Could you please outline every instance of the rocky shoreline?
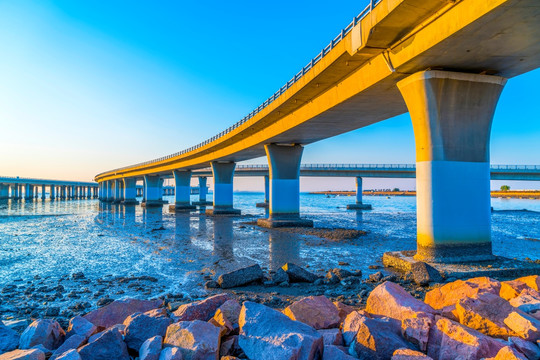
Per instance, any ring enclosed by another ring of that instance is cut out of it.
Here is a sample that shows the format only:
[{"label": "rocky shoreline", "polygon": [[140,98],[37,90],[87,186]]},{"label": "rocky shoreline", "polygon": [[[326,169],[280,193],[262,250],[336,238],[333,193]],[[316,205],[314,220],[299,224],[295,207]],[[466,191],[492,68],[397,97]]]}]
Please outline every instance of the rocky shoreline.
[{"label": "rocky shoreline", "polygon": [[[3,315],[4,322],[0,326],[0,360],[32,359],[85,360],[116,359],[162,360],[173,359],[324,359],[472,359],[540,359],[540,276],[530,276],[513,280],[501,281],[485,277],[465,280],[435,278],[428,268],[418,269],[413,273],[401,276],[377,272],[364,279],[361,272],[353,272],[338,268],[329,270],[323,278],[303,268],[290,263],[268,275],[257,265],[236,270],[207,280],[208,296],[195,301],[170,294],[148,300],[126,298],[119,300],[104,298],[97,308],[65,309],[29,314],[24,318]],[[115,280],[131,283],[154,283],[151,278]],[[72,316],[68,321],[65,316],[70,312]],[[74,273],[71,278],[84,276]]]}]

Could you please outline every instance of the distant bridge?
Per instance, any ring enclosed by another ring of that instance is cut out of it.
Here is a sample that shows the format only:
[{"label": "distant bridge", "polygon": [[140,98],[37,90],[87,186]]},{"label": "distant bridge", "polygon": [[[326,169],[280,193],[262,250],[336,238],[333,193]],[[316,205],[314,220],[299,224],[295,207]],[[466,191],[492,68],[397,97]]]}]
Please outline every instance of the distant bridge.
[{"label": "distant bridge", "polygon": [[23,198],[27,199],[40,198],[45,199],[48,192],[50,199],[86,199],[97,198],[98,194],[98,184],[94,182],[87,182],[59,180],[32,178],[0,176],[0,199],[19,199]]}]

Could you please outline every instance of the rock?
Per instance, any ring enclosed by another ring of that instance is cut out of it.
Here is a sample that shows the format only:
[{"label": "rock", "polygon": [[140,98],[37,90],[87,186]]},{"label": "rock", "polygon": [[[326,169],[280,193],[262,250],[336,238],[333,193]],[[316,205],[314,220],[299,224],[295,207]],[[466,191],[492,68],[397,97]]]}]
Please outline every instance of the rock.
[{"label": "rock", "polygon": [[37,349],[31,349],[27,350],[16,350],[0,355],[0,360],[45,360],[45,354],[41,351]]},{"label": "rock", "polygon": [[113,359],[118,360],[130,360],[126,344],[123,342],[121,332],[116,328],[111,328],[99,334],[100,335],[91,342],[79,349],[79,354],[82,360],[109,360]]},{"label": "rock", "polygon": [[353,360],[357,359],[353,357],[344,352],[340,347],[332,345],[325,345],[322,360]]},{"label": "rock", "polygon": [[213,325],[203,321],[197,320],[191,321],[181,321],[170,325],[167,329],[166,336],[164,342],[164,347],[175,346],[180,348],[183,358],[190,359],[217,359],[219,355],[220,343],[220,329]]},{"label": "rock", "polygon": [[84,318],[99,327],[108,328],[114,325],[123,323],[128,316],[138,312],[144,312],[161,307],[163,304],[163,300],[148,300],[126,299],[124,300],[117,300],[103,307],[93,311],[84,316]]},{"label": "rock", "polygon": [[343,339],[345,346],[350,346],[353,341],[362,323],[364,322],[365,318],[370,316],[364,311],[362,310],[360,311],[354,311],[349,314],[345,319],[342,324],[342,333]]},{"label": "rock", "polygon": [[428,285],[431,282],[442,282],[442,278],[439,272],[435,268],[428,264],[424,262],[419,261],[412,264],[411,267],[412,276],[415,283],[422,286]]},{"label": "rock", "polygon": [[1,324],[0,327],[0,354],[11,351],[16,349],[19,343],[19,339],[20,337],[17,332],[8,327]]},{"label": "rock", "polygon": [[526,340],[531,341],[540,341],[540,320],[537,319],[525,313],[518,309],[513,310],[515,311],[510,312],[504,320],[504,324],[513,331],[520,337]]},{"label": "rock", "polygon": [[71,319],[70,319],[68,328],[67,333],[67,337],[69,337],[76,334],[85,337],[87,340],[91,336],[97,332],[98,328],[92,323],[81,316],[77,316]]},{"label": "rock", "polygon": [[127,317],[124,323],[126,327],[124,331],[124,340],[129,349],[138,351],[144,342],[148,339],[157,336],[165,336],[168,327],[173,321],[168,317],[165,309],[158,309],[158,312],[154,311],[133,314]]},{"label": "rock", "polygon": [[206,321],[210,320],[220,306],[228,300],[232,299],[230,295],[226,293],[216,295],[212,296],[200,301],[195,302],[182,305],[173,313],[176,321],[188,321],[197,320]]},{"label": "rock", "polygon": [[435,315],[435,310],[423,302],[415,298],[407,292],[400,286],[391,282],[385,282],[374,289],[368,297],[366,305],[366,311],[371,314],[380,315],[392,318],[401,321],[406,318],[413,316],[419,312],[432,315]]},{"label": "rock", "polygon": [[161,351],[159,358],[159,360],[183,360],[182,352],[180,348],[176,347],[167,347]]},{"label": "rock", "polygon": [[426,355],[421,352],[409,349],[397,349],[393,354],[391,360],[433,360],[432,358]]},{"label": "rock", "polygon": [[300,360],[317,359],[323,356],[323,339],[321,335],[311,327],[303,323],[291,320],[290,318],[280,312],[260,304],[246,301],[243,305],[239,321],[240,328],[239,345],[249,359],[270,360],[276,359],[285,360]]},{"label": "rock", "polygon": [[271,279],[272,283],[276,284],[280,284],[284,282],[289,282],[289,277],[287,273],[281,268],[279,268],[271,277]]},{"label": "rock", "polygon": [[530,288],[525,288],[520,294],[509,301],[511,305],[527,313],[534,313],[540,310],[540,293],[537,291]]},{"label": "rock", "polygon": [[32,347],[32,349],[36,349],[44,353],[46,358],[48,358],[52,355],[52,351],[44,347],[43,345],[39,344]]},{"label": "rock", "polygon": [[222,305],[218,308],[213,318],[209,322],[216,326],[221,327],[226,329],[226,334],[234,331],[237,332],[239,328],[238,320],[240,315],[241,307],[237,300],[228,300]]},{"label": "rock", "polygon": [[70,350],[64,353],[55,360],[81,360],[81,358],[78,352],[79,351],[72,349],[74,350]]},{"label": "rock", "polygon": [[526,341],[518,337],[510,337],[509,340],[510,344],[529,359],[540,359],[540,347],[532,342]]},{"label": "rock", "polygon": [[506,300],[510,300],[518,296],[522,291],[526,289],[531,289],[528,285],[520,281],[516,280],[508,281],[501,282],[501,288],[499,292],[499,296]]},{"label": "rock", "polygon": [[319,278],[318,276],[310,272],[295,264],[291,263],[287,263],[281,267],[286,272],[289,277],[289,282],[307,282],[312,283]]},{"label": "rock", "polygon": [[342,280],[349,277],[358,276],[353,273],[347,270],[339,268],[335,268],[330,271],[334,274],[340,279],[338,280]]},{"label": "rock", "polygon": [[342,346],[343,344],[343,337],[341,331],[338,329],[321,329],[317,331],[319,332],[318,333],[323,336],[323,342],[325,346],[325,352],[326,350],[326,345],[335,345]]},{"label": "rock", "polygon": [[350,347],[350,353],[358,358],[368,360],[385,360],[391,358],[396,349],[407,348],[411,349],[412,345],[405,341],[396,330],[390,319],[386,318],[378,319],[372,319],[365,316],[359,323],[359,328],[354,340]]},{"label": "rock", "polygon": [[155,336],[146,340],[142,345],[139,350],[139,360],[158,360],[160,357],[160,352],[161,354],[163,340],[162,336]]},{"label": "rock", "polygon": [[205,283],[205,288],[208,289],[212,289],[219,288],[219,286],[218,282],[213,280],[210,280]]},{"label": "rock", "polygon": [[26,319],[17,319],[13,320],[4,320],[4,325],[9,328],[19,333],[23,332],[30,323],[31,322]]},{"label": "rock", "polygon": [[49,319],[41,319],[35,321],[27,327],[27,328],[22,334],[19,341],[19,349],[29,349],[40,344],[46,348],[52,350],[56,349],[63,343],[66,334],[57,321]]},{"label": "rock", "polygon": [[338,311],[338,312],[340,319],[340,323],[342,323],[348,315],[352,312],[356,310],[354,307],[344,304],[338,301],[333,302]]},{"label": "rock", "polygon": [[506,346],[499,350],[499,351],[495,357],[487,359],[485,360],[527,360],[527,358],[521,354],[516,350],[509,346]]},{"label": "rock", "polygon": [[238,349],[239,351],[238,340],[238,336],[236,335],[230,336],[232,337],[222,339],[222,341],[220,347],[219,355],[222,356],[230,355],[234,354]]},{"label": "rock", "polygon": [[530,276],[522,277],[515,280],[524,283],[533,290],[540,291],[540,276],[538,275],[532,275]]},{"label": "rock", "polygon": [[262,270],[258,264],[256,264],[251,266],[240,269],[224,274],[220,275],[218,279],[218,283],[223,289],[241,286],[248,284],[252,282],[264,280],[263,279],[264,276]]},{"label": "rock", "polygon": [[85,343],[87,339],[83,336],[81,335],[75,334],[66,339],[66,341],[59,347],[55,351],[50,359],[50,360],[54,360],[70,350],[79,348],[79,347]]},{"label": "rock", "polygon": [[429,334],[433,319],[431,316],[427,316],[423,313],[416,313],[410,317],[403,319],[401,325],[401,333],[404,338],[405,339],[414,345],[419,349],[426,353],[429,339]]},{"label": "rock", "polygon": [[456,359],[465,360],[474,360],[494,356],[504,345],[502,342],[487,336],[475,330],[471,329],[451,320],[441,317],[435,317],[435,323],[431,329],[427,355],[434,359],[443,360],[452,360]]},{"label": "rock", "polygon": [[383,277],[384,276],[382,272],[381,273],[380,271],[370,275],[369,277],[369,281],[375,283],[380,281]]},{"label": "rock", "polygon": [[442,287],[436,288],[426,293],[425,299],[425,303],[438,310],[451,305],[455,305],[459,300],[468,297],[474,297],[478,294],[488,292],[496,295],[499,294],[501,286],[499,282],[487,277],[479,277],[464,281],[460,280],[445,284]]},{"label": "rock", "polygon": [[345,278],[342,280],[340,282],[341,285],[347,288],[351,288],[356,285],[360,284],[361,280],[359,277],[354,276],[350,276],[350,277]]},{"label": "rock", "polygon": [[[324,280],[323,281],[328,284],[336,284],[340,282],[340,278],[331,270],[327,272],[327,273]],[[319,278],[317,281],[320,280]]]},{"label": "rock", "polygon": [[324,296],[309,296],[295,302],[283,310],[283,313],[293,320],[302,322],[316,329],[326,329],[335,327],[339,324],[340,320],[338,309],[336,307],[329,299]]}]

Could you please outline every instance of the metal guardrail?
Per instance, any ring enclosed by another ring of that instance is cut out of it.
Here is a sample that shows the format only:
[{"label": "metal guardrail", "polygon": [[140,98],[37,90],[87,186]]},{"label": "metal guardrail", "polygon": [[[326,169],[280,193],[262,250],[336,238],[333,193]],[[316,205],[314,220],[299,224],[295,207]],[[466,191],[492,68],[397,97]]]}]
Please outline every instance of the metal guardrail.
[{"label": "metal guardrail", "polygon": [[[382,169],[380,170],[389,169],[416,170],[416,164],[301,164],[300,170],[319,169]],[[521,170],[540,171],[540,165],[490,165],[490,171],[505,170],[512,170],[519,171]],[[235,168],[239,170],[264,169],[268,169],[268,165],[264,164],[255,164],[251,165],[248,164],[244,165],[239,165]],[[200,169],[208,171],[211,170],[210,168]]]},{"label": "metal guardrail", "polygon": [[5,182],[4,179],[20,181],[37,181],[50,182],[72,184],[78,184],[88,186],[97,186],[98,184],[94,182],[75,181],[69,180],[57,180],[51,179],[35,178],[7,176],[0,176],[0,183]]},{"label": "metal guardrail", "polygon": [[228,128],[216,135],[196,145],[178,152],[155,159],[111,170],[98,174],[97,177],[110,172],[125,170],[134,167],[146,165],[162,161],[191,152],[204,146],[228,134],[245,123],[256,115],[277,99],[295,83],[301,79],[309,70],[325,56],[352,31],[352,29],[376,7],[382,0],[370,0],[369,3],[359,15],[355,16],[351,22],[325,47],[305,66],[290,80],[259,106],[246,116]]}]

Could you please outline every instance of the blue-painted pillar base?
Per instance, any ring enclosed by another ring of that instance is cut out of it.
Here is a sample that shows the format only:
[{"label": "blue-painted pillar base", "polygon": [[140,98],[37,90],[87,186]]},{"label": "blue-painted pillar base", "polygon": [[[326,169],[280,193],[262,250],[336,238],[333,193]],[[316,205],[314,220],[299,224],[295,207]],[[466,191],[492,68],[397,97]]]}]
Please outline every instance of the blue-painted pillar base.
[{"label": "blue-painted pillar base", "polygon": [[347,205],[347,209],[352,210],[371,210],[372,206],[369,204],[364,204],[362,200],[363,191],[362,184],[362,177],[356,177],[356,203]]},{"label": "blue-painted pillar base", "polygon": [[145,195],[144,200],[141,204],[141,206],[146,207],[159,207],[166,203],[162,198],[163,191],[162,180],[159,176],[144,175],[144,193]]},{"label": "blue-painted pillar base", "polygon": [[256,203],[256,207],[263,208],[269,208],[269,176],[267,175],[264,176],[265,194],[265,201],[261,203]]},{"label": "blue-painted pillar base", "polygon": [[202,176],[198,178],[199,180],[199,201],[195,201],[191,204],[199,206],[204,206],[213,205],[213,201],[207,201],[207,190],[208,192],[207,183],[207,178],[203,176]]},{"label": "blue-painted pillar base", "polygon": [[272,144],[267,144],[265,148],[269,164],[270,177],[269,206],[270,214],[268,219],[258,219],[257,224],[260,226],[269,228],[282,227],[313,227],[313,223],[311,220],[301,219],[299,214],[300,206],[300,187],[299,183],[300,169],[300,165],[303,149],[302,145],[287,146]]},{"label": "blue-painted pillar base", "polygon": [[234,172],[236,164],[233,162],[213,162],[211,163],[214,180],[214,197],[213,208],[206,210],[206,215],[240,215],[241,211],[233,208],[233,182]]},{"label": "blue-painted pillar base", "polygon": [[140,203],[136,199],[136,179],[134,178],[125,178],[123,179],[124,187],[123,189],[124,193],[124,197],[122,203],[122,204],[127,205],[136,205]]},{"label": "blue-painted pillar base", "polygon": [[191,194],[191,170],[183,171],[174,170],[173,174],[175,181],[175,186],[174,190],[175,198],[175,203],[169,206],[169,212],[188,211],[196,209],[196,206],[191,204],[190,200]]}]

